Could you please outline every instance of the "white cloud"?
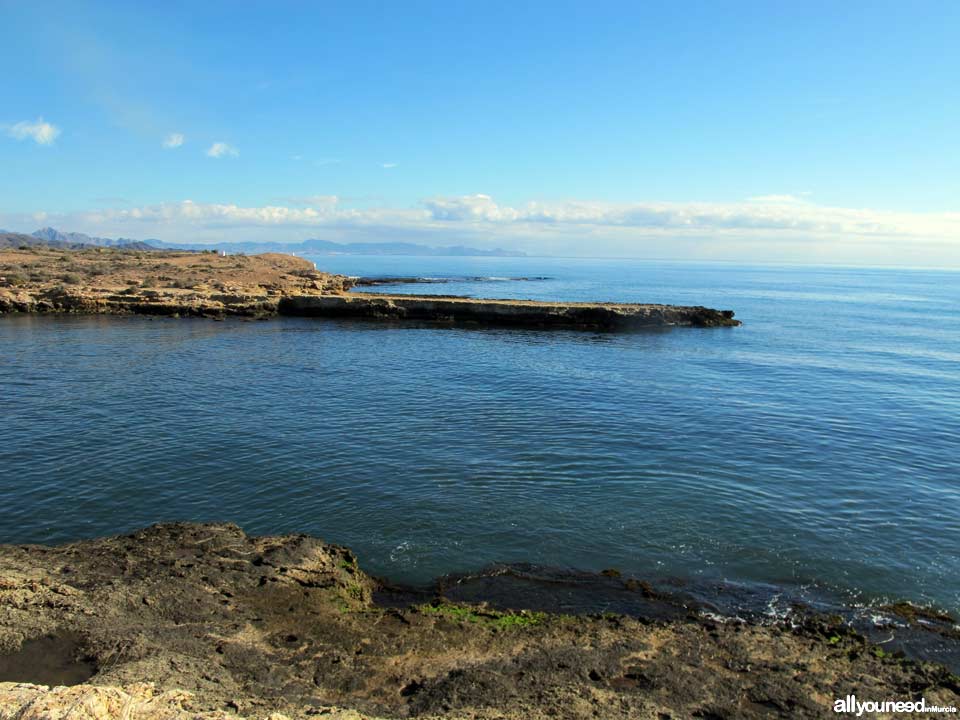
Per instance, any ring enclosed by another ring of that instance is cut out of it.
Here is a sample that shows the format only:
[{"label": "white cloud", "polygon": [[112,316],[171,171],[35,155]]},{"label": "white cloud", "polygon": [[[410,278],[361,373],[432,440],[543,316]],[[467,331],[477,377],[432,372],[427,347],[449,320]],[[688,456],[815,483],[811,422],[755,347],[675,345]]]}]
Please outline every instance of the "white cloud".
[{"label": "white cloud", "polygon": [[398,167],[398,163],[382,163],[381,167],[385,169],[390,169]]},{"label": "white cloud", "polygon": [[239,156],[238,150],[225,142],[214,142],[206,152],[207,156],[215,158],[219,158],[227,156]]},{"label": "white cloud", "polygon": [[502,208],[495,203],[491,196],[483,194],[448,198],[434,198],[427,200],[422,203],[434,219],[446,221],[493,221],[516,220],[519,216],[519,212],[511,208]]},{"label": "white cloud", "polygon": [[44,145],[51,145],[61,132],[60,129],[53,125],[44,121],[42,117],[38,117],[35,122],[23,121],[19,122],[14,125],[7,127],[7,134],[12,137],[18,140],[33,139],[37,144]]},{"label": "white cloud", "polygon": [[819,235],[945,238],[960,240],[960,213],[909,213],[821,206],[793,196],[780,195],[756,197],[742,203],[688,203],[642,202],[620,204],[589,201],[568,201],[553,203],[530,202],[520,207],[501,206],[486,194],[450,198],[432,198],[422,203],[433,219],[447,222],[520,226],[545,225],[555,227],[602,228],[682,234],[701,233],[786,233]]},{"label": "white cloud", "polygon": [[170,149],[181,147],[185,141],[185,136],[180,133],[169,133],[163,141],[163,147]]}]

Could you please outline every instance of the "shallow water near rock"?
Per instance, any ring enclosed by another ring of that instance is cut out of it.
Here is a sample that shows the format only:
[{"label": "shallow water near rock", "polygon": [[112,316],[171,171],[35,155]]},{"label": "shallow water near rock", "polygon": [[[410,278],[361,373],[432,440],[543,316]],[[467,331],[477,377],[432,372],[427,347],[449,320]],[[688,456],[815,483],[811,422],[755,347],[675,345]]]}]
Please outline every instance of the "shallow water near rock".
[{"label": "shallow water near rock", "polygon": [[909,605],[904,608],[844,604],[836,595],[812,588],[800,589],[757,583],[737,583],[675,578],[646,579],[627,576],[612,568],[595,573],[517,563],[492,565],[475,572],[443,576],[426,586],[404,586],[387,582],[374,593],[374,600],[383,607],[405,607],[439,601],[480,605],[503,611],[529,611],[571,615],[626,615],[647,621],[662,622],[704,618],[718,622],[793,626],[825,620],[838,623],[865,637],[887,654],[900,653],[914,660],[935,661],[960,674],[960,628],[950,616],[940,616]]},{"label": "shallow water near rock", "polygon": [[[307,532],[352,547],[369,572],[412,584],[497,563],[522,563],[595,572],[612,566],[640,578],[775,589],[796,597],[867,606],[899,599],[960,611],[960,471],[960,274],[926,270],[756,267],[525,258],[409,258],[315,257],[320,268],[354,275],[450,278],[436,293],[540,299],[658,302],[732,308],[745,326],[733,329],[682,329],[624,334],[490,329],[420,328],[300,319],[254,322],[92,317],[0,317],[0,408],[6,441],[0,447],[0,542],[58,542],[128,531],[163,519],[234,521],[252,534]],[[386,285],[388,292],[434,292],[432,284]],[[537,278],[495,283],[476,278]]]}]

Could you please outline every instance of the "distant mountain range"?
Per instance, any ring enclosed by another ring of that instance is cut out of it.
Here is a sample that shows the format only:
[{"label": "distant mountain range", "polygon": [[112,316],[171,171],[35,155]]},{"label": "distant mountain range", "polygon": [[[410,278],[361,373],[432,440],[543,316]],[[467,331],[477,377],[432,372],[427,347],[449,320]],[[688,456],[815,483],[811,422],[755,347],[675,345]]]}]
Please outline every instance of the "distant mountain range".
[{"label": "distant mountain range", "polygon": [[174,249],[194,249],[198,250],[214,248],[231,253],[241,252],[251,254],[269,252],[277,252],[299,254],[310,254],[389,255],[446,256],[524,256],[524,253],[499,249],[487,250],[462,246],[448,246],[436,247],[403,242],[359,243],[341,243],[318,239],[310,239],[297,243],[259,242],[231,242],[214,244],[168,243],[149,239],[147,242],[156,247]]},{"label": "distant mountain range", "polygon": [[67,248],[100,247],[112,247],[141,250],[162,249],[201,250],[215,249],[231,253],[254,254],[268,252],[323,255],[402,255],[425,256],[482,256],[523,257],[526,253],[498,249],[487,250],[462,246],[448,246],[436,247],[403,242],[359,243],[340,243],[318,239],[310,239],[297,243],[255,242],[231,242],[214,244],[188,243],[170,243],[155,239],[148,239],[143,241],[124,238],[113,239],[97,237],[75,232],[63,232],[47,226],[30,234],[0,232],[0,247],[17,247],[23,245],[42,245]]},{"label": "distant mountain range", "polygon": [[0,230],[0,249],[13,247],[15,248],[27,245],[41,244],[36,239],[29,235],[18,233],[13,233]]},{"label": "distant mountain range", "polygon": [[119,247],[141,249],[150,249],[158,241],[152,240],[142,241],[124,238],[113,239],[89,236],[82,233],[69,232],[65,233],[50,227],[46,227],[31,233],[33,237],[49,245],[90,245],[108,247]]},{"label": "distant mountain range", "polygon": [[68,249],[80,249],[94,247],[115,247],[136,250],[154,250],[158,247],[147,242],[129,239],[113,239],[93,237],[80,233],[63,233],[53,228],[47,227],[30,234],[16,233],[0,231],[0,248],[42,245],[43,246]]}]

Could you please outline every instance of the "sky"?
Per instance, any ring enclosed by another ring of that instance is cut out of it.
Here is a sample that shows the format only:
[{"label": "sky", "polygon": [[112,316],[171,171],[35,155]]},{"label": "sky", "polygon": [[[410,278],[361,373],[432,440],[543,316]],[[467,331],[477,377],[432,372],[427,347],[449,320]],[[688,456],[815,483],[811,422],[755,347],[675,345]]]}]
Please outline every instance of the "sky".
[{"label": "sky", "polygon": [[871,1],[480,2],[82,2],[0,0],[0,229],[29,232],[43,226],[104,236],[191,242],[325,239],[344,242],[399,241],[521,250],[530,254],[716,260],[960,266],[960,3]]}]

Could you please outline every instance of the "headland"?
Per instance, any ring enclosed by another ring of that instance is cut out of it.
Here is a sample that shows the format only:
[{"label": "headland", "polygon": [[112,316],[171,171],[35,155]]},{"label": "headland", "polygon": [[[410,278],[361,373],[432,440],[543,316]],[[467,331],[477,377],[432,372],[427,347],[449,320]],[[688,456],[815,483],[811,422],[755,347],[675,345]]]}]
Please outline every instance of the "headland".
[{"label": "headland", "polygon": [[108,248],[68,250],[36,246],[0,249],[0,312],[131,314],[188,317],[266,317],[288,315],[464,325],[487,325],[604,330],[676,326],[727,327],[739,325],[732,311],[704,307],[652,304],[561,302],[485,299],[429,295],[392,295],[350,292],[359,279],[318,271],[312,262],[295,256],[272,253],[250,256],[200,252],[152,251]]}]

